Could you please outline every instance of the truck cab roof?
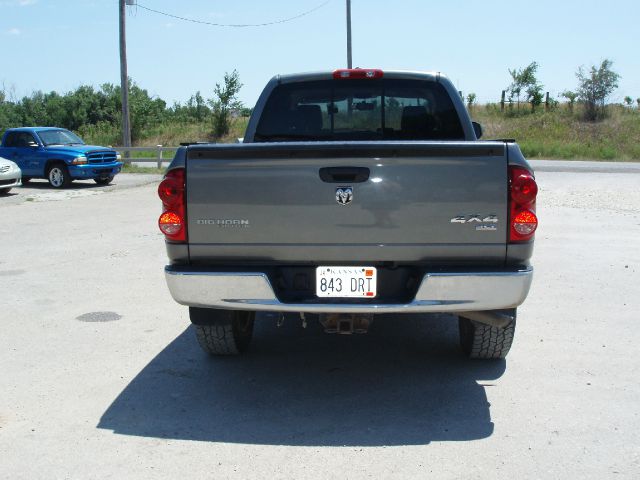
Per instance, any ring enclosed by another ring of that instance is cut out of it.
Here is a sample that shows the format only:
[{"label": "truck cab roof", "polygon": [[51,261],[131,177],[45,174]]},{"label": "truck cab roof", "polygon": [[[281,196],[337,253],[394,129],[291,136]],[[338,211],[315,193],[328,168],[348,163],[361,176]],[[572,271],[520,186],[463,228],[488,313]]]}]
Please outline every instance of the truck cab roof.
[{"label": "truck cab roof", "polygon": [[272,79],[281,83],[285,83],[303,81],[326,80],[334,78],[335,73],[341,71],[376,71],[382,73],[382,77],[377,78],[402,79],[415,79],[437,81],[448,78],[439,72],[431,71],[395,70],[369,69],[354,68],[356,69],[350,69],[328,70],[276,75]]},{"label": "truck cab roof", "polygon": [[10,132],[8,131],[17,132],[24,131],[31,132],[36,132],[52,130],[69,130],[61,127],[46,127],[36,126],[34,127],[22,127],[10,128],[5,131]]}]

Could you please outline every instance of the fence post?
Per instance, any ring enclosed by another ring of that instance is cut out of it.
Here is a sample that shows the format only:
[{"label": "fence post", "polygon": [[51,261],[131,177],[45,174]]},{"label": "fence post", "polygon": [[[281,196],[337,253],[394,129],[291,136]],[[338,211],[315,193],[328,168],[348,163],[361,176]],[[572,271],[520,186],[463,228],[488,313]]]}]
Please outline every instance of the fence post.
[{"label": "fence post", "polygon": [[505,104],[505,99],[506,91],[504,90],[502,90],[501,97],[500,106],[501,104],[501,112],[504,112]]},{"label": "fence post", "polygon": [[163,145],[157,145],[157,167],[158,169],[162,168],[163,153],[162,146]]},{"label": "fence post", "polygon": [[549,107],[549,92],[546,92],[545,99],[545,111],[548,111]]}]

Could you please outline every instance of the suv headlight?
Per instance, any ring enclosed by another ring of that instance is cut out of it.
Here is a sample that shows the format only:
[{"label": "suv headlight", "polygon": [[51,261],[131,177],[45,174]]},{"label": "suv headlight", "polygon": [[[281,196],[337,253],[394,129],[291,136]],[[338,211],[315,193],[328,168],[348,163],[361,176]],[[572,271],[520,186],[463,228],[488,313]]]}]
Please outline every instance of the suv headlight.
[{"label": "suv headlight", "polygon": [[121,161],[122,157],[123,156],[119,153],[116,153],[116,159],[117,161]]},{"label": "suv headlight", "polygon": [[82,156],[75,157],[71,162],[71,164],[75,165],[86,164],[87,162],[87,157],[84,155],[80,155]]}]

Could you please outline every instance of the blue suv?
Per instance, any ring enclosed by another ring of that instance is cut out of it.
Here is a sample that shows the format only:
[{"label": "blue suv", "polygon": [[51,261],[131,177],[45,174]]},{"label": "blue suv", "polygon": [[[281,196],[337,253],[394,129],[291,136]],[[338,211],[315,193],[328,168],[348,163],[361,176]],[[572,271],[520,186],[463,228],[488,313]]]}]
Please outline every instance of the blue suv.
[{"label": "blue suv", "polygon": [[65,188],[74,180],[84,180],[93,179],[98,185],[107,185],[112,181],[115,175],[121,171],[123,165],[119,154],[113,149],[97,146],[86,145],[82,139],[69,130],[49,127],[27,127],[10,129],[4,133],[0,150],[0,156],[8,159],[16,163],[22,171],[22,184],[26,183],[33,178],[46,178],[53,188]]}]

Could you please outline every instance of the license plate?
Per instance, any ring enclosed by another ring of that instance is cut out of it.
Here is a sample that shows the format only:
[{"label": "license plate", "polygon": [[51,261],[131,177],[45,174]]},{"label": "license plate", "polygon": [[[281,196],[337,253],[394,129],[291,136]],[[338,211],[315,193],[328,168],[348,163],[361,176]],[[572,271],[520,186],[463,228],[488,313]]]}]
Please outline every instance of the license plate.
[{"label": "license plate", "polygon": [[325,266],[316,268],[316,296],[321,297],[348,298],[375,298],[377,290],[377,272],[375,267],[352,267],[330,266]]}]

